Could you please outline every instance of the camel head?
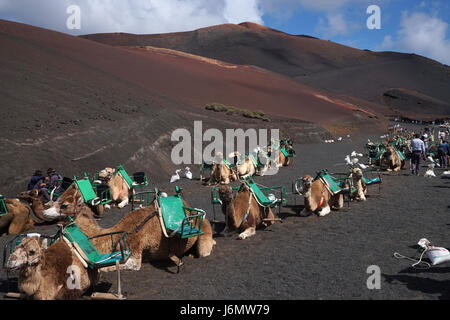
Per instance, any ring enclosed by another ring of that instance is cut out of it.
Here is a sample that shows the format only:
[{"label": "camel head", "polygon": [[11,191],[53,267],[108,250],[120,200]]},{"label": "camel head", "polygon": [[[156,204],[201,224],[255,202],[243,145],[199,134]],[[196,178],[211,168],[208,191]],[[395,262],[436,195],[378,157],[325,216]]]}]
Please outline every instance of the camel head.
[{"label": "camel head", "polygon": [[20,193],[18,198],[27,202],[30,203],[35,200],[42,200],[41,195],[42,195],[42,191],[37,189],[32,189],[34,190],[23,191],[25,192]]},{"label": "camel head", "polygon": [[115,169],[113,168],[106,168],[102,170],[101,170],[98,175],[99,178],[103,179],[108,182],[109,181],[111,180],[114,175],[115,171]]},{"label": "camel head", "polygon": [[57,201],[52,201],[49,207],[44,210],[42,214],[46,218],[52,220],[59,220],[63,219],[68,216],[72,217],[79,213],[84,205],[84,201],[83,197],[81,193],[78,189],[73,186],[71,186],[63,193]]},{"label": "camel head", "polygon": [[359,168],[354,168],[351,170],[351,174],[354,180],[355,179],[357,181],[361,180],[363,176],[363,173],[361,169]]},{"label": "camel head", "polygon": [[9,271],[19,270],[25,267],[36,265],[39,263],[43,255],[44,251],[47,247],[47,239],[40,239],[37,235],[32,237],[27,237],[22,240],[21,244],[16,247],[13,252],[9,257],[6,266]]},{"label": "camel head", "polygon": [[311,189],[313,182],[314,178],[313,177],[309,175],[304,175],[301,180],[303,193],[305,193]]},{"label": "camel head", "polygon": [[386,153],[388,157],[389,160],[392,160],[393,156],[396,154],[396,150],[395,149],[392,145],[388,145],[386,148]]},{"label": "camel head", "polygon": [[233,192],[231,187],[227,185],[222,185],[218,191],[220,200],[224,203],[226,204],[231,203],[231,202],[233,199]]}]

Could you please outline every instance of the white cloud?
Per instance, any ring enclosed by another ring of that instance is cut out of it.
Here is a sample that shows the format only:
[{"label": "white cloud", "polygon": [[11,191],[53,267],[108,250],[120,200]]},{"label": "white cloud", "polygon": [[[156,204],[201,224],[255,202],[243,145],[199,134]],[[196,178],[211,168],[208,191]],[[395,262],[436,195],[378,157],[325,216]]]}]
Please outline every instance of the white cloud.
[{"label": "white cloud", "polygon": [[383,43],[379,46],[377,46],[376,50],[387,50],[392,49],[395,45],[395,44],[393,40],[391,35],[386,35],[384,38]]},{"label": "white cloud", "polygon": [[[225,23],[238,23],[248,21],[263,24],[262,17],[263,13],[260,9],[259,0],[217,0],[213,1],[207,0],[122,0],[118,1],[104,0],[43,0],[39,1],[33,0],[0,0],[0,18],[26,23],[67,33],[78,34],[109,32],[147,33],[158,33],[193,30],[203,27]],[[66,29],[66,8],[72,4],[79,5],[81,9],[81,30],[76,31]]]},{"label": "white cloud", "polygon": [[358,24],[354,23],[355,22],[350,22],[345,18],[343,14],[339,13],[330,13],[326,15],[326,20],[321,18],[317,27],[316,31],[323,35],[323,37],[328,38],[333,38],[337,36],[344,36],[349,34],[359,28]]},{"label": "white cloud", "polygon": [[435,16],[424,14],[426,13],[412,13],[404,12],[401,19],[400,29],[395,40],[390,36],[386,36],[382,45],[378,48],[385,50],[389,49],[415,53],[434,59],[445,64],[450,65],[450,40],[447,36],[448,25],[449,24]]}]

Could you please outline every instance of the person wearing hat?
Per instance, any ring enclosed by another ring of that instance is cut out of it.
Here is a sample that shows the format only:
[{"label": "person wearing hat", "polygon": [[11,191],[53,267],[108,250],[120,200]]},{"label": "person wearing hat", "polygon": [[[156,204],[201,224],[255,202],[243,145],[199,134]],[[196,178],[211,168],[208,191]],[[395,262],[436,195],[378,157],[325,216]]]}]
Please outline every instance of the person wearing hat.
[{"label": "person wearing hat", "polygon": [[55,191],[58,192],[61,185],[61,182],[62,176],[57,173],[55,169],[51,168],[50,167],[47,171],[47,177],[45,177],[45,179],[40,181],[39,185],[39,189],[42,191],[42,195],[45,201],[47,202],[51,200],[50,197],[50,192],[56,187]]},{"label": "person wearing hat", "polygon": [[31,178],[29,182],[27,187],[27,191],[34,189],[38,182],[44,179],[44,177],[41,170],[36,170],[32,177]]}]

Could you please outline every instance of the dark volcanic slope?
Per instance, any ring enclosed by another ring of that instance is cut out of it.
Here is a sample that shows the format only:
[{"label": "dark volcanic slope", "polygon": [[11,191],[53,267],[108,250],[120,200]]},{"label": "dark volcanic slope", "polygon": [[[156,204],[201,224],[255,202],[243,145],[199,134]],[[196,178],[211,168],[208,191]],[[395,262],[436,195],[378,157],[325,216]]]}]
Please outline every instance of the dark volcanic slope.
[{"label": "dark volcanic slope", "polygon": [[[211,127],[223,130],[227,128],[255,128],[274,127],[302,142],[321,139],[326,133],[323,126],[337,133],[336,127],[353,129],[359,127],[377,129],[380,123],[369,110],[347,103],[281,75],[251,67],[228,65],[220,62],[159,49],[128,49],[113,47],[80,38],[26,25],[0,20],[0,103],[2,114],[0,121],[0,150],[3,160],[0,164],[0,178],[3,185],[2,194],[13,195],[23,189],[34,169],[54,167],[63,175],[81,175],[85,171],[92,173],[107,166],[123,164],[131,172],[145,170],[153,180],[168,179],[175,169],[170,157],[173,144],[170,140],[171,133],[178,128],[192,128],[194,120],[202,120],[204,130]],[[203,109],[204,104],[220,102],[239,107],[264,110],[272,121],[268,123],[236,116],[219,115]]]},{"label": "dark volcanic slope", "polygon": [[[356,49],[331,42],[310,37],[291,35],[251,23],[244,23],[239,25],[228,24],[205,28],[190,32],[149,35],[136,35],[119,33],[111,34],[97,34],[84,36],[85,38],[117,46],[154,46],[172,49],[243,65],[254,65],[295,78],[302,82],[343,94],[354,96],[375,103],[384,103],[383,94],[390,89],[403,88],[416,91],[438,100],[446,102],[445,108],[436,108],[435,115],[450,115],[450,68],[432,60],[412,54],[405,54],[389,52],[374,52]],[[387,105],[403,113],[422,114],[422,106],[414,102],[407,111],[400,105],[392,103]]]}]

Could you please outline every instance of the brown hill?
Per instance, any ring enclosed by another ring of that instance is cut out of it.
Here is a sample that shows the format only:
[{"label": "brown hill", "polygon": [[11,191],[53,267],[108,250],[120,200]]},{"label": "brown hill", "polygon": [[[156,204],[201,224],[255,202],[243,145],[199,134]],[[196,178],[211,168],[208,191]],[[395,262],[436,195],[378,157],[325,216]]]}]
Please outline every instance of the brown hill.
[{"label": "brown hill", "polygon": [[[85,171],[92,173],[104,167],[122,164],[130,171],[145,170],[153,181],[169,179],[175,167],[170,158],[171,149],[175,143],[170,141],[171,132],[178,128],[192,129],[194,120],[202,120],[205,128],[278,128],[298,141],[306,142],[329,135],[323,128],[338,132],[354,131],[359,128],[376,131],[381,123],[370,107],[360,106],[357,102],[347,103],[345,97],[330,95],[281,75],[258,68],[234,65],[172,51],[152,48],[124,48],[112,47],[77,37],[17,23],[0,20],[0,46],[7,49],[0,51],[0,88],[2,116],[0,120],[1,133],[0,150],[4,160],[0,165],[0,177],[5,188],[2,193],[22,191],[33,171],[38,168],[56,167],[63,175],[80,175]],[[252,110],[264,110],[272,122],[215,113],[204,109],[204,104],[218,102]]]},{"label": "brown hill", "polygon": [[153,46],[171,49],[242,65],[253,65],[294,78],[300,82],[342,94],[351,96],[377,104],[383,104],[388,108],[378,110],[386,114],[394,114],[398,112],[407,115],[422,116],[421,108],[414,104],[406,109],[393,103],[385,104],[384,93],[393,88],[406,88],[445,102],[445,108],[438,108],[427,111],[425,118],[446,116],[450,115],[450,68],[432,60],[412,54],[405,54],[390,52],[373,52],[366,50],[360,50],[335,43],[311,37],[291,35],[249,22],[236,25],[228,24],[205,28],[189,32],[148,35],[136,35],[120,33],[86,35],[85,38],[116,46]]}]

